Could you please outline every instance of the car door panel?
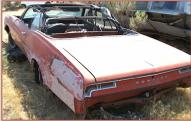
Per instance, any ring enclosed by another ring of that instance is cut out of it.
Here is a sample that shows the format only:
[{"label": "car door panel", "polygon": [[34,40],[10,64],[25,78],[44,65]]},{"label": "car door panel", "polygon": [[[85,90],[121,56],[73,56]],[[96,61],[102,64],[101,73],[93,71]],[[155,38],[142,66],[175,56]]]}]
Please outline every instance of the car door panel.
[{"label": "car door panel", "polygon": [[26,43],[25,41],[29,33],[28,32],[29,29],[28,28],[25,24],[21,19],[17,19],[15,22],[17,28],[16,29],[16,35],[17,33],[16,38],[17,43],[21,50],[25,53]]}]

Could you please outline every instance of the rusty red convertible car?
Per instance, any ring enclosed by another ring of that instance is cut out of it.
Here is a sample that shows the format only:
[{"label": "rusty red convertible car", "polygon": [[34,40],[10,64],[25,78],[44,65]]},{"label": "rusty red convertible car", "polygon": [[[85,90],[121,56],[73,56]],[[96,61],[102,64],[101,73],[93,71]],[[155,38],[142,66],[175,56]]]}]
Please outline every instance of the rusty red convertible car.
[{"label": "rusty red convertible car", "polygon": [[144,101],[152,99],[153,96],[157,96],[172,88],[179,87],[191,87],[191,59],[190,55],[164,43],[146,36],[139,33],[122,27],[120,24],[110,12],[107,8],[89,4],[42,4],[38,5],[30,5],[21,16],[5,16],[5,30],[7,31],[9,38],[9,45],[8,47],[9,57],[18,59],[14,52],[20,52],[19,57],[23,54],[26,56],[34,69],[36,82],[46,85],[57,96],[72,110],[77,114],[84,114],[90,107],[97,106],[103,106],[111,104],[115,105],[121,102],[126,102],[143,103]]}]

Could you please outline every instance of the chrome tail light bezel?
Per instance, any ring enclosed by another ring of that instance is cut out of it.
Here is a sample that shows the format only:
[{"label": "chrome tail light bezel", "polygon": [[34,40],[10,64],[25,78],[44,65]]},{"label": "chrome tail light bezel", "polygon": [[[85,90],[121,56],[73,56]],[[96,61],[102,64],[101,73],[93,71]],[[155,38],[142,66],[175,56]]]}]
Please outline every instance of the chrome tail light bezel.
[{"label": "chrome tail light bezel", "polygon": [[191,72],[191,67],[185,67],[180,69],[179,68],[179,73],[182,74],[186,73]]},{"label": "chrome tail light bezel", "polygon": [[85,98],[92,97],[92,93],[98,91],[110,89],[118,87],[117,86],[116,81],[110,81],[108,82],[98,83],[91,85],[90,85],[86,88],[84,92],[84,96]]}]

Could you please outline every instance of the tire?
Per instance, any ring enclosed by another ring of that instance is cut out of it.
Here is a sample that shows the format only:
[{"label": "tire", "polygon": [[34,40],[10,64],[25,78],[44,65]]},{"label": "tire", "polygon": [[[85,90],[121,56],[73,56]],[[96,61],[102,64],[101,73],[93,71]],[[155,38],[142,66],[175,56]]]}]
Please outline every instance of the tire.
[{"label": "tire", "polygon": [[17,46],[14,41],[10,33],[8,33],[8,42],[7,51],[9,52],[16,48],[17,48]]},{"label": "tire", "polygon": [[43,85],[43,81],[41,72],[38,64],[37,63],[36,61],[34,64],[34,66],[35,80],[35,82],[39,84],[39,85]]},{"label": "tire", "polygon": [[6,48],[7,54],[7,58],[8,62],[12,63],[15,62],[21,62],[26,60],[26,57],[20,49],[15,43],[10,33],[8,33],[8,43]]},{"label": "tire", "polygon": [[9,63],[13,63],[16,62],[16,58],[13,56],[9,54],[7,55],[7,59]]}]

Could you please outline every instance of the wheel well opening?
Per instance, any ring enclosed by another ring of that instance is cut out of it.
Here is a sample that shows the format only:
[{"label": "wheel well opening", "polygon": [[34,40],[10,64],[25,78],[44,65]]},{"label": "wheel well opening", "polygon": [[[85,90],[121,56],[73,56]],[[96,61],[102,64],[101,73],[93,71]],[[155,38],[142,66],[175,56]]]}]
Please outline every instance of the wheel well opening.
[{"label": "wheel well opening", "polygon": [[33,70],[34,68],[34,67],[38,65],[37,61],[33,58],[31,61],[31,64]]},{"label": "wheel well opening", "polygon": [[8,34],[10,32],[9,28],[6,24],[5,29],[5,30]]},{"label": "wheel well opening", "polygon": [[43,85],[43,78],[41,73],[41,69],[40,68],[37,61],[33,58],[31,61],[32,68],[35,75],[35,80],[38,84],[42,85],[41,84]]}]

